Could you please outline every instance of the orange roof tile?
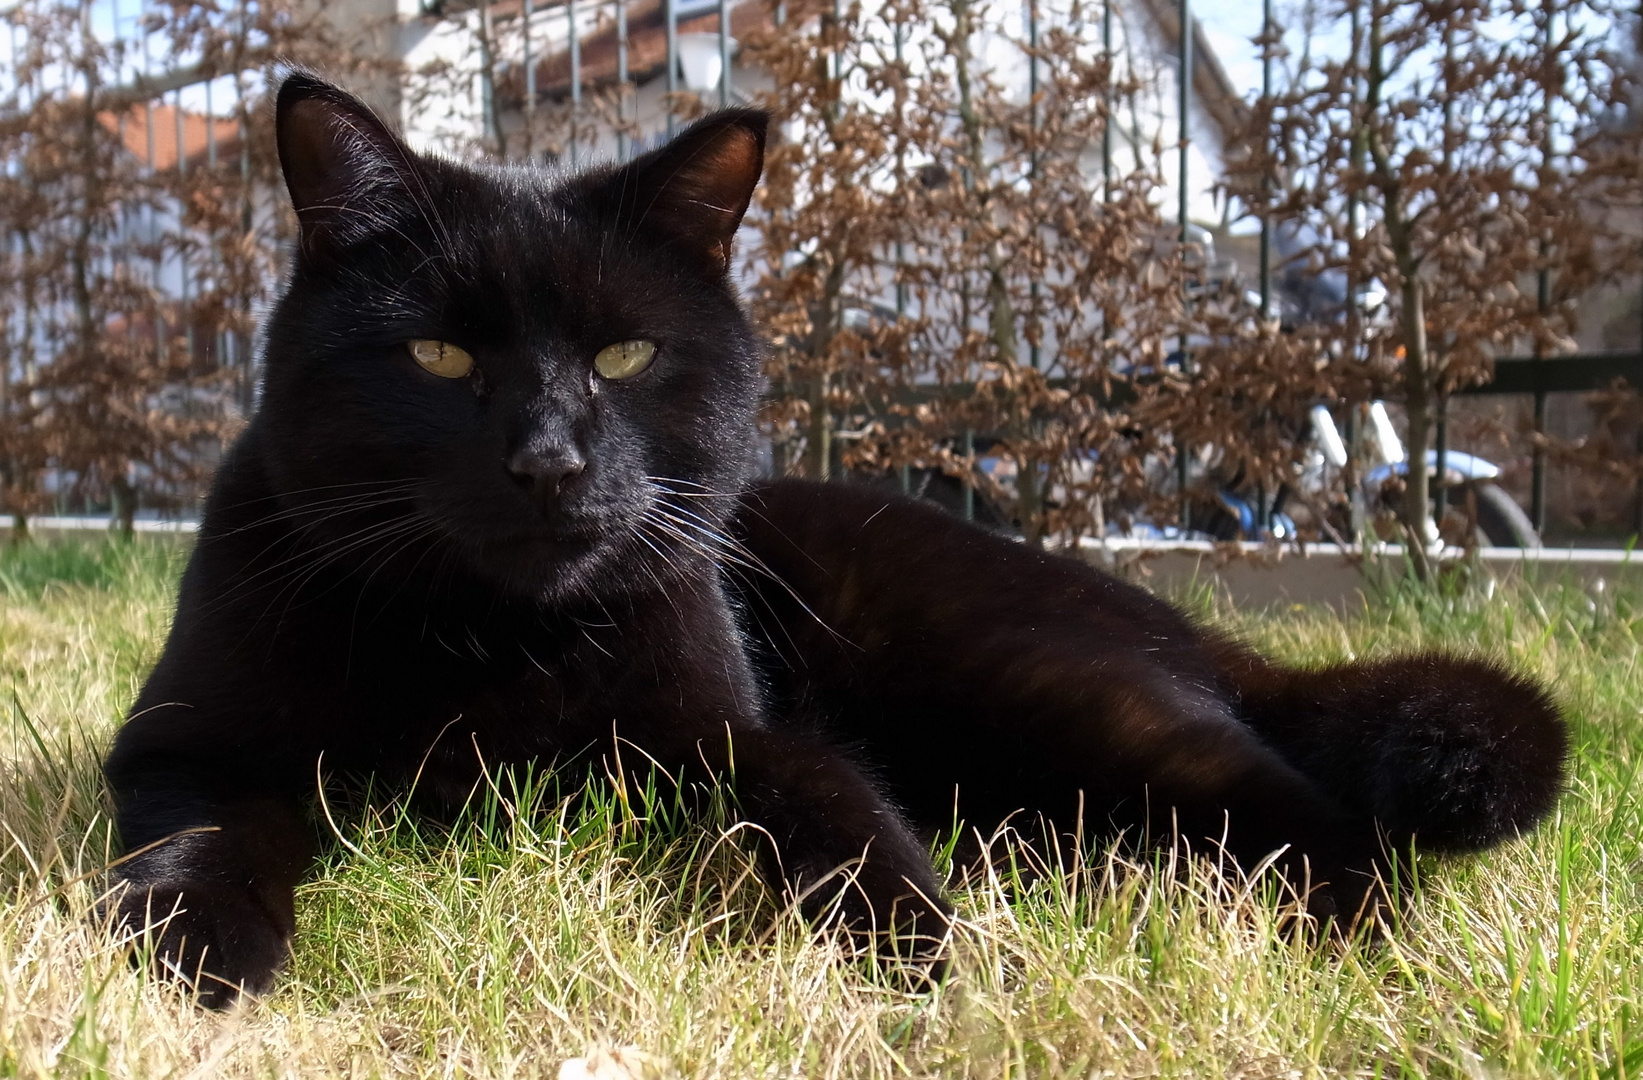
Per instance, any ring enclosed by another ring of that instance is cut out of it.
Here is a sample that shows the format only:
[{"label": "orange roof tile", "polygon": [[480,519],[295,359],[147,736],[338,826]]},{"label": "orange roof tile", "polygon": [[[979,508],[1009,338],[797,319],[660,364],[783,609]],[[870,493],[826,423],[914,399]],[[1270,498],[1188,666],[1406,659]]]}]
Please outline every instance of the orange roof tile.
[{"label": "orange roof tile", "polygon": [[[176,106],[161,104],[137,104],[118,112],[99,113],[99,122],[110,132],[118,132],[124,119],[122,139],[125,149],[140,160],[147,162],[149,153],[149,130],[152,123],[153,143],[153,167],[158,170],[176,169],[178,158],[178,110]],[[201,113],[183,110],[181,114],[183,159],[189,165],[204,164],[213,136],[219,158],[237,150],[240,134],[239,122],[233,118],[214,118]]]}]

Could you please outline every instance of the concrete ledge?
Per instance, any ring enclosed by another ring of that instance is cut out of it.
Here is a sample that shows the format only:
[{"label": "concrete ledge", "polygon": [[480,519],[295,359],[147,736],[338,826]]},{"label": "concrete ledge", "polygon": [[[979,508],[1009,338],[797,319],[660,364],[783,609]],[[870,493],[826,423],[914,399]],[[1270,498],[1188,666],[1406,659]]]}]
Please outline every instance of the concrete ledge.
[{"label": "concrete ledge", "polygon": [[[1405,552],[1401,545],[1379,543],[1366,550],[1327,544],[1289,545],[1192,541],[1084,540],[1079,553],[1094,564],[1158,591],[1168,592],[1207,581],[1238,607],[1260,607],[1280,603],[1319,603],[1338,608],[1363,604],[1367,593],[1403,577]],[[1481,548],[1472,553],[1478,566],[1497,581],[1527,580],[1532,581],[1568,580],[1586,587],[1599,580],[1643,583],[1643,550],[1548,548]],[[1464,548],[1446,548],[1436,556],[1441,563],[1456,564],[1469,558]]]},{"label": "concrete ledge", "polygon": [[[106,517],[62,516],[38,516],[27,518],[30,535],[66,533],[113,532],[115,527],[114,519]],[[192,535],[198,531],[199,521],[189,520],[140,519],[134,520],[134,531],[144,534]],[[12,531],[10,517],[0,519],[0,533],[8,537]]]},{"label": "concrete ledge", "polygon": [[[1363,604],[1366,593],[1403,575],[1404,550],[1400,544],[1377,544],[1367,550],[1345,549],[1333,544],[1215,543],[1211,542],[1121,539],[1083,539],[1078,553],[1095,565],[1163,593],[1210,581],[1221,594],[1240,607],[1260,607],[1280,603],[1322,603],[1338,608]],[[1600,579],[1643,583],[1643,551],[1546,547],[1537,549],[1483,548],[1474,552],[1478,564],[1497,580],[1570,580],[1586,587]],[[108,517],[41,517],[29,518],[30,535],[43,536],[110,532],[114,522]],[[199,530],[197,520],[138,519],[134,529],[144,535],[190,537]],[[1437,558],[1453,564],[1468,557],[1462,548],[1446,548]],[[0,519],[0,536],[10,537],[9,519]]]}]

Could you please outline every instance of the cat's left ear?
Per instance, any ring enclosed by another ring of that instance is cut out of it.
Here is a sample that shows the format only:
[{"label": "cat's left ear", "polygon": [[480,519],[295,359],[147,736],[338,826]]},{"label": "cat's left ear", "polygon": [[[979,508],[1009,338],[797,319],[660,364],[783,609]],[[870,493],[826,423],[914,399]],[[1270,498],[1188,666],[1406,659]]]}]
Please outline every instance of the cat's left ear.
[{"label": "cat's left ear", "polygon": [[722,275],[729,269],[733,237],[748,208],[762,169],[769,114],[754,109],[727,109],[702,118],[665,145],[643,155],[599,181],[594,196],[619,230],[637,229],[651,233],[699,263],[711,275]]}]

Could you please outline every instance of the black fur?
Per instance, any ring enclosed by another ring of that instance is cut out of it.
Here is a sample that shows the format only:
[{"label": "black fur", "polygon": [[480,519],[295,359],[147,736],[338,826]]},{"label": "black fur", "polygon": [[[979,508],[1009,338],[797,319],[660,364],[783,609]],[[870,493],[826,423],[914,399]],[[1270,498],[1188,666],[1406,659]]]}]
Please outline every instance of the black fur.
[{"label": "black fur", "polygon": [[1174,828],[1201,850],[1221,842],[1246,867],[1287,842],[1286,866],[1298,881],[1303,857],[1310,862],[1322,913],[1360,904],[1384,849],[1479,850],[1530,828],[1547,814],[1561,789],[1567,746],[1565,723],[1543,689],[1486,661],[1430,653],[1305,671],[1281,667],[1196,626],[1154,596],[1072,559],[1047,555],[880,490],[784,481],[756,490],[738,522],[748,548],[774,572],[772,578],[746,577],[750,620],[762,628],[761,672],[776,694],[775,713],[817,717],[883,769],[893,798],[918,823],[940,827],[958,817],[986,832],[1017,810],[1037,811],[1069,828],[1079,817],[1098,836],[1120,829],[1168,837]]},{"label": "black fur", "polygon": [[[1376,854],[1373,820],[1456,847],[1485,844],[1543,815],[1560,781],[1563,727],[1541,693],[1484,665],[1433,658],[1312,675],[1283,672],[1199,632],[1166,605],[1086,567],[1026,550],[922,507],[843,487],[777,484],[744,501],[760,380],[757,342],[726,279],[729,244],[759,173],[766,118],[748,110],[714,114],[635,164],[558,179],[528,168],[475,169],[415,156],[352,97],[300,73],[278,95],[279,150],[301,225],[301,247],[287,290],[268,321],[267,376],[259,412],[219,469],[166,648],[105,763],[126,847],[114,915],[212,1006],[269,988],[294,931],[292,890],[312,855],[301,805],[322,770],[370,773],[451,807],[467,800],[487,767],[535,760],[579,770],[630,744],[682,784],[732,779],[739,809],[775,841],[769,868],[795,896],[844,865],[857,865],[853,887],[809,891],[805,909],[935,956],[948,908],[913,822],[946,825],[954,807],[981,826],[1027,806],[1065,821],[1082,801],[1090,821],[1217,837],[1229,812],[1231,852],[1250,861],[1290,843],[1284,868],[1358,893]],[[654,365],[633,379],[603,380],[592,361],[603,346],[637,338],[658,343]],[[412,338],[452,342],[476,358],[472,375],[447,380],[418,367],[406,349]],[[721,582],[723,559],[765,561],[791,588],[754,574],[739,620]]]}]

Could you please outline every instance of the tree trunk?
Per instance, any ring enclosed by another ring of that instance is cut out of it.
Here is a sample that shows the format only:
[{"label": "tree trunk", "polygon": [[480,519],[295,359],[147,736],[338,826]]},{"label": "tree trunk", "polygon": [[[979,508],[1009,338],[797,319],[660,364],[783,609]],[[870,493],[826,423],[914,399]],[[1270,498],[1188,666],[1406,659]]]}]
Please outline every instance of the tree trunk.
[{"label": "tree trunk", "polygon": [[1424,581],[1429,577],[1430,567],[1427,555],[1431,517],[1429,474],[1426,465],[1426,452],[1435,424],[1434,399],[1427,355],[1423,290],[1417,278],[1406,275],[1403,286],[1405,362],[1403,372],[1408,427],[1406,452],[1408,465],[1403,515],[1408,547],[1416,574]]},{"label": "tree trunk", "polygon": [[137,507],[137,491],[124,476],[117,476],[110,483],[113,515],[118,533],[124,538],[129,540],[134,537],[134,520]]},{"label": "tree trunk", "polygon": [[1428,355],[1420,256],[1416,251],[1413,228],[1403,196],[1402,172],[1389,161],[1382,125],[1375,122],[1388,76],[1384,64],[1381,22],[1373,4],[1370,11],[1369,69],[1365,103],[1371,122],[1366,125],[1365,145],[1373,164],[1373,181],[1381,196],[1385,230],[1401,282],[1401,334],[1405,354],[1402,372],[1408,423],[1406,489],[1401,516],[1411,565],[1420,581],[1429,580],[1431,570],[1427,552],[1430,511],[1430,487],[1424,456],[1434,428],[1434,380]]},{"label": "tree trunk", "polygon": [[489,0],[481,0],[479,7],[479,28],[480,74],[484,100],[482,104],[486,126],[490,129],[495,145],[497,158],[502,161],[508,160],[507,140],[501,124],[501,104],[498,100],[498,87],[496,58],[494,45],[492,12]]},{"label": "tree trunk", "polygon": [[[985,137],[972,94],[969,45],[973,30],[970,0],[952,0],[955,23],[950,51],[954,60],[961,122],[966,136],[967,184],[985,228],[990,194],[989,172],[985,154]],[[996,238],[986,245],[987,293],[989,335],[996,363],[1012,366],[1018,362],[1020,346],[1016,315],[1005,271],[1005,257]],[[1045,526],[1039,479],[1030,455],[1022,453],[1018,446],[1016,450],[1018,507],[1024,538],[1032,546],[1042,546]],[[1011,440],[1019,443],[1031,430],[1026,418],[1014,417],[1010,425]]]},{"label": "tree trunk", "polygon": [[831,479],[832,442],[831,419],[827,403],[829,388],[827,375],[823,372],[816,372],[810,387],[809,418],[805,456],[805,474],[812,478],[823,482]]},{"label": "tree trunk", "polygon": [[845,263],[843,257],[835,257],[823,282],[822,294],[812,310],[812,325],[809,353],[814,369],[809,388],[809,420],[804,461],[805,474],[812,478],[825,481],[832,477],[832,420],[829,407],[830,380],[823,363],[842,323],[842,293],[845,277]]}]

